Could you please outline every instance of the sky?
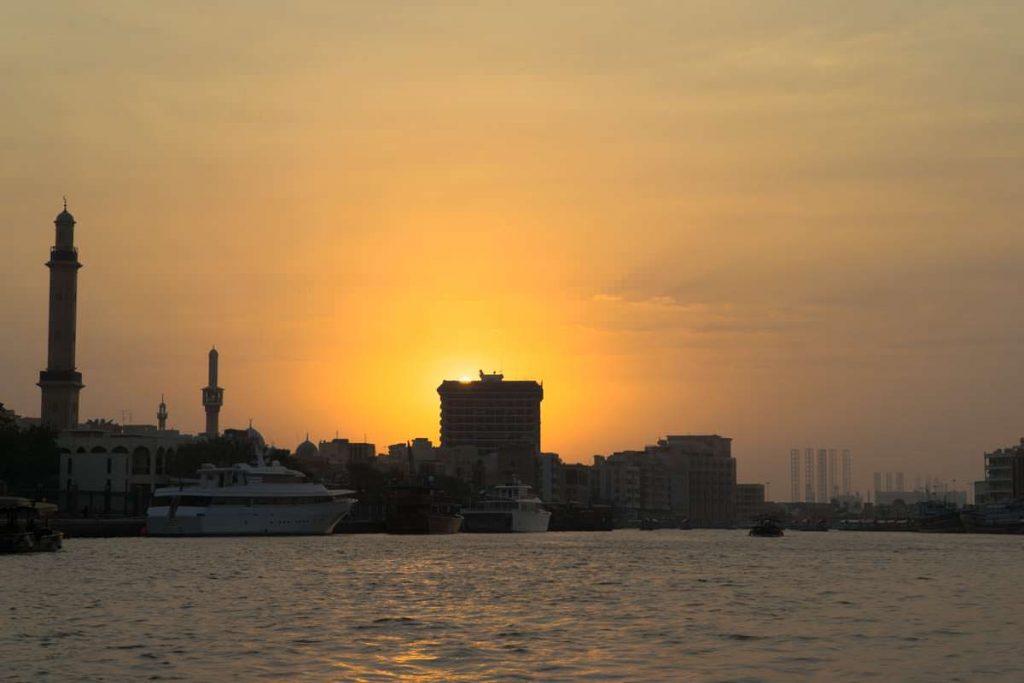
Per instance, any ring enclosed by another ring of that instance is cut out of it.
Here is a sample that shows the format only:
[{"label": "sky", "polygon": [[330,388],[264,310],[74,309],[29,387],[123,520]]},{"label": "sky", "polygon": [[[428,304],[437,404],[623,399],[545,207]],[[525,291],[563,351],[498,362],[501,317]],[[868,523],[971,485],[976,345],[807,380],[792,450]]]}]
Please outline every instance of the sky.
[{"label": "sky", "polygon": [[77,361],[85,382],[81,416],[152,422],[162,393],[174,427],[193,433],[204,428],[200,394],[211,344],[221,353],[222,426],[254,425],[279,446],[339,436],[385,445],[421,436],[438,439],[438,383],[484,370],[544,381],[542,447],[572,462],[647,444],[669,433],[717,433],[732,438],[740,481],[771,482],[771,497],[787,498],[789,448],[851,448],[856,486],[865,490],[875,469],[969,481],[982,478],[982,454],[1023,437],[1024,96],[1019,66],[1024,60],[1024,5],[1000,2],[570,2],[362,3],[252,2],[57,2],[12,4],[0,26],[0,401],[24,415],[39,414],[38,372],[46,362],[47,254],[63,194],[75,219],[80,258]]}]

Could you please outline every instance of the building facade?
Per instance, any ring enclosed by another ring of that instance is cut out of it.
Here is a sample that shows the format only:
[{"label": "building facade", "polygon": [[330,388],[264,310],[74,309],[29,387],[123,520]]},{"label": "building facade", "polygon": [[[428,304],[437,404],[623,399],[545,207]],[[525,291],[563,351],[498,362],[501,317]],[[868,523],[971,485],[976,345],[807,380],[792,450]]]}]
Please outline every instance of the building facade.
[{"label": "building facade", "polygon": [[543,387],[536,381],[505,381],[502,374],[486,374],[481,371],[479,381],[444,381],[438,388],[441,406],[440,419],[440,437],[441,447],[475,446],[483,450],[510,447],[527,446],[539,454],[541,446],[541,414],[540,405],[543,398]]}]

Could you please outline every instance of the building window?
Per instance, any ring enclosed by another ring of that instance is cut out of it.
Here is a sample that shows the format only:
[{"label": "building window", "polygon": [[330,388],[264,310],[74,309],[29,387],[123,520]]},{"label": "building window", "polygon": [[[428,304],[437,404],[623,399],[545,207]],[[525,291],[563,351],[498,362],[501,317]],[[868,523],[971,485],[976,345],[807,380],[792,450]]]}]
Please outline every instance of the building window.
[{"label": "building window", "polygon": [[72,474],[72,458],[68,456],[67,463],[67,474]]},{"label": "building window", "polygon": [[108,457],[106,461],[106,472],[108,475],[111,474],[112,470],[112,458]]}]

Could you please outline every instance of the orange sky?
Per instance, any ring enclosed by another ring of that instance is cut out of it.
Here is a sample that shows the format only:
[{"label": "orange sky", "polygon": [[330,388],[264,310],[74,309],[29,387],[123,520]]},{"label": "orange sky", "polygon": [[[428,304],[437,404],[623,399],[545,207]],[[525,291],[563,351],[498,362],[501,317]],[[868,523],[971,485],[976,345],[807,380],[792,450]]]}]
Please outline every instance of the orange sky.
[{"label": "orange sky", "polygon": [[0,150],[2,251],[0,401],[24,414],[38,414],[37,374],[45,361],[47,257],[62,193],[79,222],[79,366],[85,377],[82,415],[152,421],[161,392],[167,395],[172,427],[200,430],[206,351],[214,343],[221,352],[225,426],[254,422],[271,440],[292,448],[308,430],[313,438],[366,436],[380,446],[418,436],[438,437],[437,384],[484,369],[545,381],[543,445],[571,461],[651,442],[664,433],[714,432],[733,437],[741,481],[772,481],[773,495],[786,496],[789,447],[853,448],[856,484],[864,488],[874,468],[968,480],[981,477],[981,453],[1022,436],[1022,205],[1024,9],[1005,3],[688,3],[365,3],[31,3],[8,8],[0,32]]}]

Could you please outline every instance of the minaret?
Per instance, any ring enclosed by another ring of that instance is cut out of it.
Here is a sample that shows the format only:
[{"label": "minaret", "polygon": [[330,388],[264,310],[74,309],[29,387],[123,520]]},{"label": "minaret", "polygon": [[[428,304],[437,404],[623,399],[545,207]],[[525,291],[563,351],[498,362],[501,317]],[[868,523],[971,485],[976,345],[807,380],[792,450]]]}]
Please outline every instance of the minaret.
[{"label": "minaret", "polygon": [[77,272],[82,267],[78,260],[77,250],[74,246],[74,234],[75,218],[68,212],[65,199],[64,210],[55,218],[56,234],[55,244],[50,251],[50,259],[46,264],[50,271],[48,354],[47,368],[40,373],[38,385],[42,389],[41,406],[41,419],[43,424],[58,431],[77,427],[79,411],[79,393],[83,386],[81,373],[76,370],[75,361],[76,328]]},{"label": "minaret", "polygon": [[156,417],[157,415],[158,422],[158,429],[163,432],[166,428],[166,422],[168,415],[167,407],[162,394]]},{"label": "minaret", "polygon": [[218,364],[218,353],[214,346],[209,353],[209,367],[208,386],[202,389],[202,399],[206,414],[206,436],[213,438],[219,435],[219,412],[223,402],[223,389],[217,386]]}]

